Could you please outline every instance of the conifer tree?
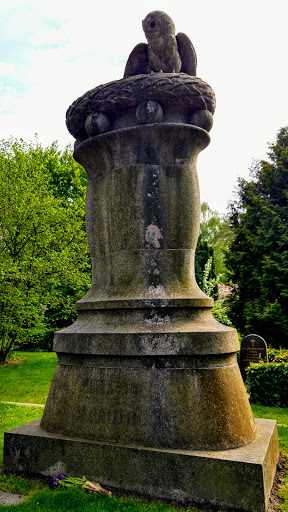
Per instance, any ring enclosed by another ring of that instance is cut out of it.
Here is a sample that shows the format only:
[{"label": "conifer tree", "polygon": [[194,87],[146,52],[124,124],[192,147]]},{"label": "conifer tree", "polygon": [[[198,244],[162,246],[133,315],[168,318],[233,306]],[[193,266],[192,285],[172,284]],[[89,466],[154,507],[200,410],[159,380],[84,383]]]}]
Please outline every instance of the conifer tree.
[{"label": "conifer tree", "polygon": [[233,324],[244,334],[255,333],[263,336],[268,343],[275,347],[288,347],[288,167],[288,127],[284,127],[278,132],[276,142],[269,146],[269,161],[261,161],[256,163],[251,170],[251,182],[239,178],[238,187],[238,199],[230,205],[230,222],[235,235],[232,241],[226,259],[226,263],[234,289],[233,300],[230,313]]}]

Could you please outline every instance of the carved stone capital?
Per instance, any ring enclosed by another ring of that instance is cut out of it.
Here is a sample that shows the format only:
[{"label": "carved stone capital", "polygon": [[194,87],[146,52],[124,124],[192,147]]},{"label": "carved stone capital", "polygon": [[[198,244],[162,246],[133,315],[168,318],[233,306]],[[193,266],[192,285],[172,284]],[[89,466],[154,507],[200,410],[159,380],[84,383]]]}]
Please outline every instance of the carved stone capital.
[{"label": "carved stone capital", "polygon": [[[216,101],[214,92],[208,84],[199,78],[182,73],[153,73],[133,76],[101,85],[87,92],[75,101],[69,108],[66,115],[66,121],[69,132],[80,142],[90,137],[109,130],[113,131],[119,129],[144,124],[153,124],[157,122],[193,124],[209,131],[212,127]],[[144,102],[155,102],[163,112],[163,116],[139,116],[139,105]],[[99,113],[104,114],[108,118],[108,123],[91,123],[91,115],[96,117]],[[105,128],[99,128],[99,124]]]}]

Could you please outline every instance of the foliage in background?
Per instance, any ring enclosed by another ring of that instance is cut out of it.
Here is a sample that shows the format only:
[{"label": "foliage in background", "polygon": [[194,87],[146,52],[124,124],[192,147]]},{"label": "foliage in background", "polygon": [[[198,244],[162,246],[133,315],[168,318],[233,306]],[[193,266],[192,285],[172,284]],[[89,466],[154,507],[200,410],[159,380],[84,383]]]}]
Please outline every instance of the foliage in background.
[{"label": "foliage in background", "polygon": [[247,389],[250,395],[250,401],[261,405],[287,407],[288,405],[288,363],[283,362],[279,363],[271,362],[273,363],[252,363],[247,369]]},{"label": "foliage in background", "polygon": [[287,362],[288,364],[288,351],[283,349],[274,349],[270,347],[268,347],[268,356],[269,362],[276,362],[278,363],[283,362]]},{"label": "foliage in background", "polygon": [[[213,277],[211,276],[213,275],[212,268],[213,262],[213,258],[214,257],[210,256],[205,264],[203,274],[202,289],[204,293],[215,300],[218,298],[218,285],[220,277],[221,276]],[[217,293],[215,293],[215,289],[217,289]]]},{"label": "foliage in background", "polygon": [[226,259],[226,263],[232,283],[238,283],[234,290],[230,311],[232,322],[241,332],[255,332],[264,338],[268,344],[274,347],[288,347],[288,190],[288,127],[280,129],[277,135],[276,143],[270,145],[268,155],[271,162],[261,161],[255,164],[251,171],[251,182],[239,178],[238,187],[238,199],[230,205],[230,221],[234,235]]},{"label": "foliage in background", "polygon": [[228,316],[228,309],[224,299],[219,299],[218,284],[220,283],[220,279],[225,282],[225,274],[226,270],[224,262],[224,254],[228,247],[229,242],[231,238],[231,231],[228,226],[226,218],[221,218],[217,211],[212,211],[207,202],[201,203],[201,213],[200,230],[195,257],[195,275],[197,283],[204,293],[215,300],[213,311],[212,311],[214,318],[223,324],[231,326],[232,324]]},{"label": "foliage in background", "polygon": [[221,323],[228,326],[232,325],[227,313],[227,308],[224,302],[226,299],[218,299],[215,295],[215,287],[218,291],[218,284],[221,276],[217,276],[217,278],[211,278],[212,257],[210,257],[206,263],[204,270],[203,277],[203,285],[202,289],[207,295],[215,300],[214,305],[212,312],[214,318]]},{"label": "foliage in background", "polygon": [[[211,280],[215,280],[216,276],[214,260],[214,251],[212,247],[210,247],[206,241],[201,241],[201,238],[199,237],[196,250],[195,259],[195,277],[198,285],[203,291],[204,282],[203,284],[204,277],[205,267],[211,258],[211,264],[209,267],[209,276],[208,276]],[[218,286],[213,288],[213,298],[218,298]]]},{"label": "foliage in background", "polygon": [[70,149],[59,152],[56,142],[44,149],[36,140],[28,144],[21,140],[11,139],[7,141],[0,141],[0,178],[1,182],[0,195],[0,363],[7,359],[13,347],[37,343],[51,331],[66,325],[73,315],[75,301],[83,295],[90,281],[88,250],[84,226],[84,210],[85,176],[84,170],[74,161]]},{"label": "foliage in background", "polygon": [[225,251],[227,250],[232,235],[232,231],[229,226],[229,220],[225,217],[221,217],[217,211],[213,211],[205,201],[201,205],[201,213],[199,237],[196,250],[195,261],[195,273],[197,282],[201,289],[203,285],[203,274],[205,265],[209,258],[212,257],[211,275],[210,276],[212,279],[221,273],[221,279],[226,283]]}]

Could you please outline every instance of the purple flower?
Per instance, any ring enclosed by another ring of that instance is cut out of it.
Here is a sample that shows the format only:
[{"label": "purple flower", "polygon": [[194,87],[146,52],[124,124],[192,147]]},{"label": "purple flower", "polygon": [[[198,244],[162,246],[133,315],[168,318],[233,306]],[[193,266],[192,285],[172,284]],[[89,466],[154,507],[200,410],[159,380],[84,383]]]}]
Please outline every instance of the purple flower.
[{"label": "purple flower", "polygon": [[54,474],[48,482],[49,487],[52,489],[58,486],[58,481],[61,480],[65,479],[65,477],[63,473],[61,473],[58,475]]},{"label": "purple flower", "polygon": [[58,484],[56,480],[50,479],[48,482],[48,483],[49,486],[52,490],[53,488],[58,486]]}]

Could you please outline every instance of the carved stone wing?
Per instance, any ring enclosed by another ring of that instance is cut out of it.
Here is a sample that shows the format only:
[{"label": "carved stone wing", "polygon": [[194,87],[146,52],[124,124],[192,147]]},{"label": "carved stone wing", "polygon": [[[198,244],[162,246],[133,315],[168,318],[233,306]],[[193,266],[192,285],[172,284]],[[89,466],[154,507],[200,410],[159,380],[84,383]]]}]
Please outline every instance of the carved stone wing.
[{"label": "carved stone wing", "polygon": [[145,43],[140,43],[136,45],[130,54],[127,61],[124,73],[124,78],[131,76],[142,74],[148,74],[148,65],[149,61],[148,56],[148,45]]},{"label": "carved stone wing", "polygon": [[180,71],[187,74],[192,76],[196,76],[197,58],[195,50],[193,45],[188,36],[184,33],[178,33],[176,36],[179,54],[182,62],[182,66]]}]

